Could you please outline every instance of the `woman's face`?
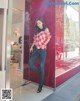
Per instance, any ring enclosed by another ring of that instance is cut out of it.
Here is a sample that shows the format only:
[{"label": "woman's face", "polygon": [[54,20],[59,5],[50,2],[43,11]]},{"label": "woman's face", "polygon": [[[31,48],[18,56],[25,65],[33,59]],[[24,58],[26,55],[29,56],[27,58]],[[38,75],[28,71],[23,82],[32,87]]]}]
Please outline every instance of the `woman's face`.
[{"label": "woman's face", "polygon": [[37,21],[37,25],[41,30],[43,27],[43,22],[39,20]]}]

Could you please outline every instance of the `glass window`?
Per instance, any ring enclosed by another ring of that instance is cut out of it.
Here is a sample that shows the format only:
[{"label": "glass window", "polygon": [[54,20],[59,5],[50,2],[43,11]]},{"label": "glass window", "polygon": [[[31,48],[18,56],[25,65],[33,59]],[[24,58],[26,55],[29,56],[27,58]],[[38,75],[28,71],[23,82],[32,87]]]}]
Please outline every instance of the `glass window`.
[{"label": "glass window", "polygon": [[[56,43],[55,47],[56,45],[56,53],[55,51],[56,55],[56,77],[61,75],[66,72],[72,69],[78,67],[76,66],[80,65],[80,37],[79,22],[80,21],[79,18],[79,6],[75,6],[71,5],[73,6],[66,5],[63,7],[59,5],[59,6],[56,7],[56,38],[55,43],[56,41],[55,45]],[[63,13],[60,12],[62,11]]]},{"label": "glass window", "polygon": [[72,7],[70,6],[66,6],[64,10],[64,59],[71,59],[77,57],[79,57],[80,53],[80,40],[79,25],[79,12]]}]

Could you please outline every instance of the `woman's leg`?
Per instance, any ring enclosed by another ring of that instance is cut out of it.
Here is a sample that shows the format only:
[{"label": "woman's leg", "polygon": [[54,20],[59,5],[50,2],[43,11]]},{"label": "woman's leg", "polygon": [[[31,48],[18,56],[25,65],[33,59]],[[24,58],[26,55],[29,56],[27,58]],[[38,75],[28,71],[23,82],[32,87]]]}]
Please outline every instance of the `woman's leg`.
[{"label": "woman's leg", "polygon": [[44,68],[46,57],[46,49],[42,50],[41,48],[40,53],[40,85],[43,85],[44,79],[44,72],[45,74]]},{"label": "woman's leg", "polygon": [[38,72],[39,72],[38,66],[37,68],[34,64],[34,63],[38,56],[38,52],[36,51],[37,52],[33,53],[29,60],[29,64],[30,68]]},{"label": "woman's leg", "polygon": [[40,81],[39,86],[37,92],[38,93],[40,93],[42,90],[44,79],[44,66],[46,58],[46,50],[39,49],[41,50],[37,51],[39,52],[40,58]]}]

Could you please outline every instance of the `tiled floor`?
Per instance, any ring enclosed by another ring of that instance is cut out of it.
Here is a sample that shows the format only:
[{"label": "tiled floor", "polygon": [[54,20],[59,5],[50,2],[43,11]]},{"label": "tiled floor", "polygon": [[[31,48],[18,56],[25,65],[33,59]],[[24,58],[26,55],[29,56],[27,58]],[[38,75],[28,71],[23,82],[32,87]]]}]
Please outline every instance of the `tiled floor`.
[{"label": "tiled floor", "polygon": [[80,73],[78,74],[64,83],[64,84],[57,88],[55,92],[43,100],[44,101],[80,101]]},{"label": "tiled floor", "polygon": [[13,93],[14,93],[13,97],[13,101],[40,101],[47,97],[48,96],[53,93],[53,89],[52,88],[44,87],[43,86],[43,91],[42,92],[38,94],[39,93],[36,93],[38,85],[34,83],[32,83],[32,82],[28,84],[25,86],[21,86],[23,83],[23,78],[22,80],[23,76],[23,73],[20,71],[16,70],[18,65],[17,64],[13,64],[12,66],[11,64],[11,74],[10,72],[11,76],[10,74],[11,80],[10,78],[11,88],[13,88]]},{"label": "tiled floor", "polygon": [[37,87],[38,87],[37,84],[31,83],[25,86],[21,87],[20,87],[14,90],[14,96],[13,101],[41,101],[48,96],[53,93],[53,90],[49,88],[45,87],[43,87],[43,89],[41,93],[36,93]]},{"label": "tiled floor", "polygon": [[21,86],[22,82],[23,84],[23,79],[22,79],[23,77],[22,72],[16,70],[17,66],[16,68],[16,65],[12,65],[11,70],[11,86],[13,89],[13,93],[14,93],[13,97],[13,101],[80,101],[80,74],[78,74],[69,80],[64,83],[64,84],[57,88],[55,92],[52,91],[54,90],[45,86],[44,85],[43,89],[41,93],[36,93],[38,85],[34,83],[32,83],[32,82],[24,86]]},{"label": "tiled floor", "polygon": [[17,70],[18,66],[18,64],[14,63],[15,64],[11,64],[10,73],[10,84],[11,88],[15,89],[16,88],[20,86],[23,82],[23,75],[22,71]]}]

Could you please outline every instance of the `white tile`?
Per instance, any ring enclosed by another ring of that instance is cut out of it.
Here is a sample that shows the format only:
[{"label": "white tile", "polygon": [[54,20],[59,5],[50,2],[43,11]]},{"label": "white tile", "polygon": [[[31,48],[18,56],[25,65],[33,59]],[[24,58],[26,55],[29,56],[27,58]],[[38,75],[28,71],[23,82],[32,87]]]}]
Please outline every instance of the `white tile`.
[{"label": "white tile", "polygon": [[49,88],[44,86],[42,92],[40,93],[36,93],[38,87],[39,86],[33,83],[31,83],[25,86],[21,87],[20,87],[14,90],[14,94],[13,101],[40,101],[47,97],[48,96],[53,93],[53,90]]},{"label": "white tile", "polygon": [[17,64],[12,64],[11,67],[10,72],[11,70],[10,75],[11,80],[10,78],[11,88],[13,88],[14,95],[13,96],[13,101],[40,101],[52,93],[53,93],[53,90],[50,88],[44,86],[42,92],[40,93],[35,92],[37,91],[38,85],[35,83],[31,83],[25,86],[19,86],[24,83],[22,83],[23,81],[23,72],[18,71],[16,70],[17,66]]},{"label": "white tile", "polygon": [[18,64],[14,63],[15,64],[11,64],[10,73],[10,84],[11,88],[16,88],[20,86],[23,82],[23,72],[18,70],[17,69]]}]

